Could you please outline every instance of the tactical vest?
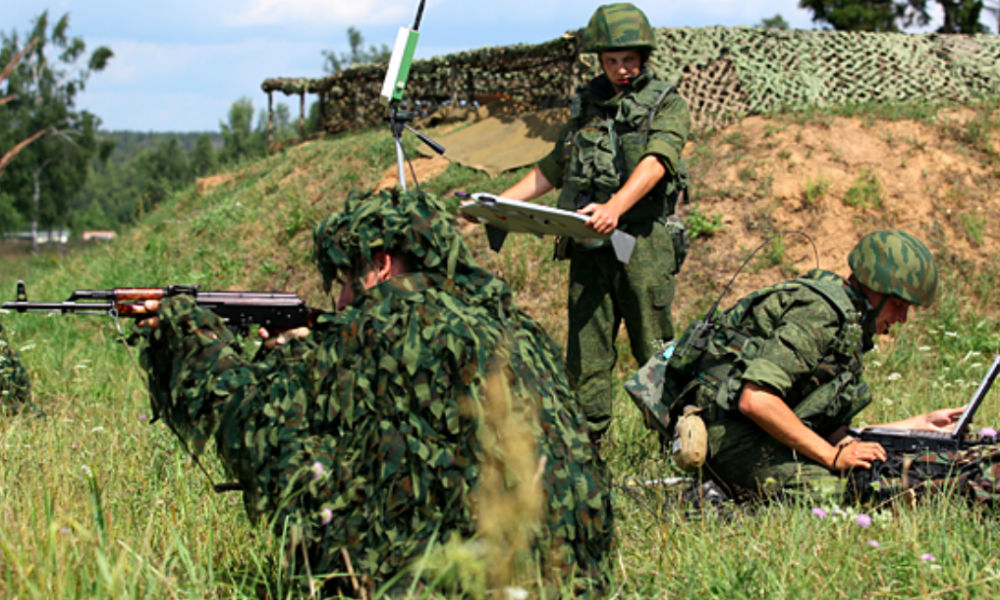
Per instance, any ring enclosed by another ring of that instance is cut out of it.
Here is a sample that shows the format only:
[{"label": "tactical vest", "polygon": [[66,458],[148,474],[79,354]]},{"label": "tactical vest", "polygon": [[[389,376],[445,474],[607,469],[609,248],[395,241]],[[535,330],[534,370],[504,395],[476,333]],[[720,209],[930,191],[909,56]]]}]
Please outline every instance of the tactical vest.
[{"label": "tactical vest", "polygon": [[[698,321],[688,328],[678,341],[672,356],[664,367],[663,384],[658,410],[645,411],[658,421],[660,432],[668,433],[685,405],[692,404],[701,407],[707,423],[737,415],[739,394],[743,384],[742,377],[749,363],[760,352],[760,339],[737,328],[749,310],[769,294],[805,286],[823,298],[836,311],[840,324],[834,341],[810,374],[797,384],[787,400],[796,415],[814,431],[826,435],[845,423],[871,401],[870,391],[862,379],[864,338],[860,314],[850,299],[839,276],[828,272],[816,270],[801,278],[780,283],[751,293],[719,317],[709,322]],[[669,423],[662,423],[664,415],[669,415]]]},{"label": "tactical vest", "polygon": [[[578,90],[571,103],[570,128],[563,145],[564,176],[558,203],[559,208],[574,211],[592,202],[604,204],[625,183],[643,157],[656,111],[671,93],[678,93],[673,85],[650,77],[644,72],[635,82],[631,91],[606,100],[597,99],[596,79]],[[672,214],[680,190],[686,186],[688,177],[686,165],[682,158],[677,178],[665,177],[643,198],[621,217],[621,223],[649,223]]]}]

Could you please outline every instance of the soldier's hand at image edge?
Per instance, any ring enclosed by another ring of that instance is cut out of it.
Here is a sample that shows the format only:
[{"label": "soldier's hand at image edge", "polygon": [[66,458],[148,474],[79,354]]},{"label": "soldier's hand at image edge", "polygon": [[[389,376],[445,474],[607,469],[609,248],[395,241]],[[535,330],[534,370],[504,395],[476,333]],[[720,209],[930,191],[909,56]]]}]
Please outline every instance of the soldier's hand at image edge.
[{"label": "soldier's hand at image edge", "polygon": [[155,316],[158,310],[160,304],[158,300],[144,300],[144,306],[147,312],[154,316],[152,316],[141,319],[137,322],[137,326],[141,328],[148,328],[153,330],[157,329],[159,322],[158,316]]}]

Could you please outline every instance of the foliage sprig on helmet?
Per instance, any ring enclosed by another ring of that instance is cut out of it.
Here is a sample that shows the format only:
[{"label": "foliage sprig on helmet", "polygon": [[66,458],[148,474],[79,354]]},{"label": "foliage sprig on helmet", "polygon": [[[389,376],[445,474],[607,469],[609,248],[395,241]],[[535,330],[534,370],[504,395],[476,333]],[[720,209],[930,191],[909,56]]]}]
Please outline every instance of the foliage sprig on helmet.
[{"label": "foliage sprig on helmet", "polygon": [[435,196],[415,191],[401,193],[396,189],[375,194],[352,191],[348,198],[343,212],[332,216],[318,224],[314,230],[314,259],[323,277],[325,290],[329,291],[333,283],[339,279],[344,271],[357,271],[360,265],[372,265],[377,252],[381,251],[408,257],[414,270],[440,272],[451,278],[455,273],[456,267],[460,262],[472,263],[472,255],[453,223],[453,216],[443,202]]}]

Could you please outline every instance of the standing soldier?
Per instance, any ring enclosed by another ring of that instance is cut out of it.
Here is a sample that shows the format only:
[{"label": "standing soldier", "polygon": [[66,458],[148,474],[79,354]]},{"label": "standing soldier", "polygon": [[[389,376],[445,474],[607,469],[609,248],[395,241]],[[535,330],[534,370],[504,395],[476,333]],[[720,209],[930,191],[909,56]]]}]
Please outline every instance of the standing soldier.
[{"label": "standing soldier", "polygon": [[[323,316],[312,329],[248,361],[219,318],[184,295],[166,301],[148,322],[143,360],[148,369],[153,408],[198,453],[213,443],[227,470],[239,481],[249,514],[266,516],[279,532],[287,530],[294,556],[308,559],[297,571],[314,575],[356,573],[377,586],[394,579],[405,586],[409,564],[425,555],[429,543],[468,540],[478,533],[486,503],[479,494],[490,463],[500,469],[499,489],[536,490],[521,510],[485,525],[504,528],[522,523],[528,532],[525,551],[537,556],[545,580],[574,575],[580,581],[599,581],[613,535],[610,499],[604,483],[604,467],[590,443],[557,348],[540,326],[514,305],[507,285],[472,263],[471,254],[439,201],[425,194],[392,192],[376,196],[351,195],[344,210],[315,227],[315,258],[326,288],[341,286],[337,313]],[[502,427],[488,416],[495,411],[516,416],[522,426]],[[511,394],[486,397],[487,378],[493,375]],[[504,442],[524,438],[517,450],[502,451]],[[331,593],[347,586],[343,578],[332,581]],[[527,472],[513,467],[526,461]]]},{"label": "standing soldier", "polygon": [[560,241],[556,255],[571,259],[568,307],[567,365],[575,381],[593,439],[599,441],[611,422],[612,372],[616,359],[615,341],[620,324],[624,320],[634,357],[643,364],[661,343],[674,337],[670,311],[675,287],[674,278],[683,259],[681,222],[671,219],[679,193],[686,186],[687,172],[680,154],[690,131],[688,108],[674,86],[655,78],[648,66],[649,56],[656,46],[653,31],[644,13],[628,2],[599,6],[584,31],[581,51],[598,53],[603,73],[581,88],[572,100],[570,117],[551,153],[521,180],[500,195],[515,200],[532,200],[555,188],[560,188],[558,207],[590,215],[587,226],[604,235],[619,227],[638,239],[629,264],[620,264],[607,242]]}]

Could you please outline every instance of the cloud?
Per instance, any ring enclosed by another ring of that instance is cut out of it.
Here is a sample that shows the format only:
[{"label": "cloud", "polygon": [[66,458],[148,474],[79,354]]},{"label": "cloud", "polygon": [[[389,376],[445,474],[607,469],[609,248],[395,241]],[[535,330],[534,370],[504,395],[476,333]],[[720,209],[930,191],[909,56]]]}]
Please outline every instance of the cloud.
[{"label": "cloud", "polygon": [[411,0],[252,0],[226,20],[227,24],[233,26],[266,26],[299,24],[318,25],[370,25],[393,24],[404,25],[415,17],[417,4]]},{"label": "cloud", "polygon": [[[241,97],[249,97],[257,108],[266,106],[266,97],[259,85],[266,77],[283,76],[321,77],[322,58],[315,43],[293,40],[279,41],[255,38],[238,42],[205,44],[140,42],[123,39],[98,40],[114,49],[115,55],[105,70],[92,76],[76,104],[102,117],[105,129],[167,130],[181,131],[217,129],[219,120],[224,118],[232,102]],[[280,96],[276,101],[288,101]]]},{"label": "cloud", "polygon": [[251,39],[230,43],[161,43],[111,39],[100,41],[113,49],[115,55],[105,70],[92,76],[91,82],[100,84],[104,88],[130,88],[176,90],[182,88],[194,89],[223,86],[231,82],[242,82],[246,88],[256,86],[266,77],[281,75],[321,76],[322,59],[317,44],[307,41],[279,41],[260,39]]}]

